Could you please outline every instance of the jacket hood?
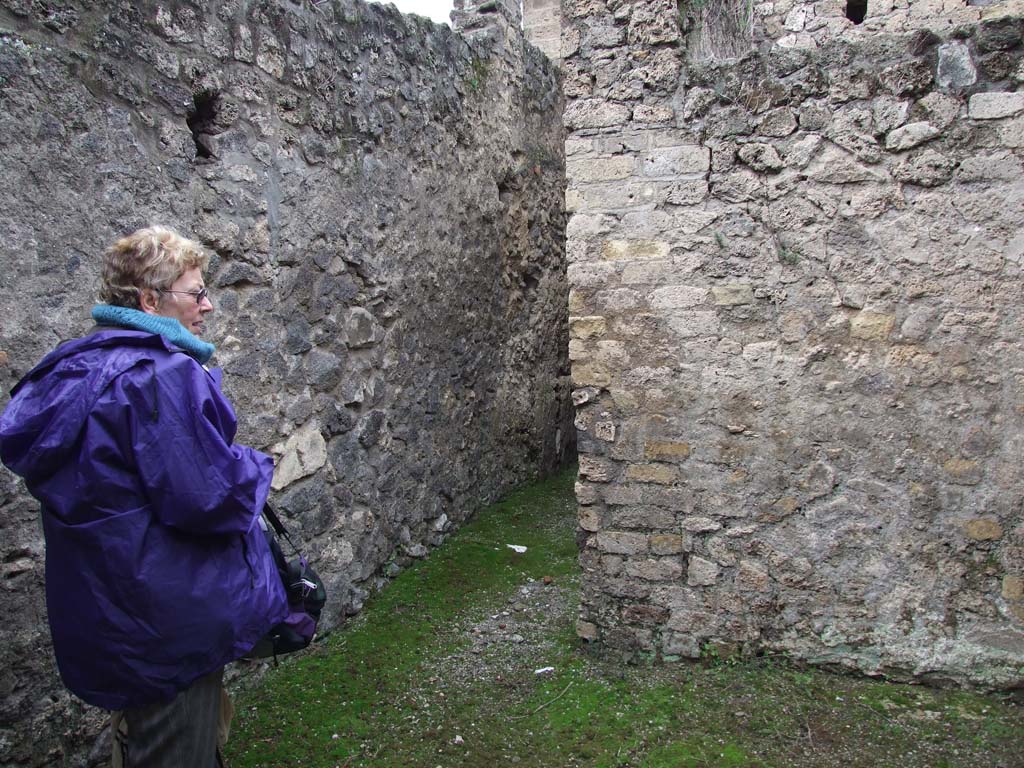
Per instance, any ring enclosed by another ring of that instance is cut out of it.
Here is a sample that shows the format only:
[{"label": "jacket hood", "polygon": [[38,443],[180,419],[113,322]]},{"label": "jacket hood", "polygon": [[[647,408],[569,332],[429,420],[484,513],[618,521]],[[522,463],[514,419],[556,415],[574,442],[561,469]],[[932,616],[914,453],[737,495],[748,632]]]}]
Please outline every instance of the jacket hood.
[{"label": "jacket hood", "polygon": [[51,352],[11,390],[12,399],[0,418],[0,460],[14,472],[31,481],[49,476],[75,453],[82,429],[97,399],[115,378],[130,368],[147,363],[155,350],[180,351],[160,335],[120,329],[110,329],[95,332],[63,344]]}]

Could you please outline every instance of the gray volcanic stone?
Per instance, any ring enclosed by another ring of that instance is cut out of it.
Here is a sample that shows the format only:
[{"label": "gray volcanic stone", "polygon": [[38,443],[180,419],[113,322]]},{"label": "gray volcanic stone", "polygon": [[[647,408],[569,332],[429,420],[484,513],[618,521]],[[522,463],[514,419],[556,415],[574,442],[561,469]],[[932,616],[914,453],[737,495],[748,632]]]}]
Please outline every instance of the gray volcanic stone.
[{"label": "gray volcanic stone", "polygon": [[745,144],[740,149],[738,153],[740,160],[755,171],[766,172],[774,172],[782,169],[785,165],[778,152],[774,146],[766,144]]},{"label": "gray volcanic stone", "polygon": [[[462,12],[475,31],[463,33],[357,0],[317,4],[250,0],[228,3],[25,3],[9,0],[0,9],[0,192],[4,214],[0,292],[20,296],[0,324],[0,388],[4,393],[59,340],[85,333],[98,282],[101,252],[117,236],[150,223],[165,223],[199,239],[213,253],[208,278],[215,307],[207,332],[239,418],[238,440],[275,456],[274,499],[289,518],[330,591],[323,625],[330,627],[358,610],[403,543],[424,554],[474,510],[570,458],[574,441],[569,381],[562,110],[558,70],[524,40],[512,5],[498,13]],[[43,548],[38,506],[6,469],[0,469],[0,518],[7,641],[0,650],[0,764],[82,763],[105,722],[102,714],[71,701],[56,676],[43,614]]]},{"label": "gray volcanic stone", "polygon": [[941,87],[950,88],[961,88],[974,84],[978,76],[968,48],[963,44],[958,42],[950,42],[939,47],[939,60],[936,77],[937,84]]}]

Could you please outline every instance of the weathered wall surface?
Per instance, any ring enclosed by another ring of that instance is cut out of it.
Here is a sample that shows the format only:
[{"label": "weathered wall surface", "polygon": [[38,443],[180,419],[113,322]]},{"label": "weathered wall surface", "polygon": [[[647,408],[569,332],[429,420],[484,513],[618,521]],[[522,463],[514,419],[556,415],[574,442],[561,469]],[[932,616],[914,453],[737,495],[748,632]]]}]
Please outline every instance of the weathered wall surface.
[{"label": "weathered wall surface", "polygon": [[[568,381],[561,110],[557,74],[536,50],[523,44],[515,18],[491,13],[466,37],[388,8],[355,2],[28,2],[4,0],[0,14],[0,303],[0,406],[14,382],[59,340],[85,331],[98,284],[99,254],[116,236],[156,221],[196,235],[216,253],[208,278],[216,308],[210,335],[241,422],[239,440],[278,455],[274,498],[303,538],[330,590],[329,624],[360,607],[368,592],[411,558],[422,556],[481,504],[559,464],[574,438]],[[13,475],[0,468],[3,641],[0,645],[0,764],[79,765],[83,738],[95,736],[101,714],[71,701],[55,676],[42,597],[44,551],[36,506]]]},{"label": "weathered wall surface", "polygon": [[561,29],[561,0],[523,0],[523,33],[526,38],[554,62],[560,61]]},{"label": "weathered wall surface", "polygon": [[[813,48],[831,39],[858,40],[879,32],[894,33],[928,30],[940,33],[950,33],[958,26],[980,22],[991,6],[1007,7],[1011,4],[1005,0],[855,0],[818,0],[810,2],[795,2],[791,0],[781,0],[777,2],[754,3],[751,7],[753,28],[757,36],[776,41],[782,47]],[[860,20],[852,24],[850,16]],[[1017,4],[1018,13],[1024,7]]]},{"label": "weathered wall surface", "polygon": [[898,676],[1012,687],[1024,682],[1024,476],[1019,467],[1024,438],[1024,318],[1020,306],[1024,211],[1024,20],[987,8],[992,18],[942,37],[928,31],[827,41],[813,51],[765,45],[737,60],[690,64],[674,2],[614,3],[566,0],[563,45],[566,96],[571,357],[580,451],[579,501],[585,586],[578,633],[625,656],[695,657],[706,650],[780,650],[806,660]]}]

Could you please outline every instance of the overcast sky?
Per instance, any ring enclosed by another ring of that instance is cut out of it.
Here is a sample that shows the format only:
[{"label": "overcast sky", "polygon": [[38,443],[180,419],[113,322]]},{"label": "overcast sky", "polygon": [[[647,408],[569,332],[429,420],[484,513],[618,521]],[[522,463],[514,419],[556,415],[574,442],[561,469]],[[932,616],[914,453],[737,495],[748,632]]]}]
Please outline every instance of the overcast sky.
[{"label": "overcast sky", "polygon": [[453,6],[452,0],[390,0],[402,13],[412,13],[430,18],[437,23],[451,25],[449,15]]}]

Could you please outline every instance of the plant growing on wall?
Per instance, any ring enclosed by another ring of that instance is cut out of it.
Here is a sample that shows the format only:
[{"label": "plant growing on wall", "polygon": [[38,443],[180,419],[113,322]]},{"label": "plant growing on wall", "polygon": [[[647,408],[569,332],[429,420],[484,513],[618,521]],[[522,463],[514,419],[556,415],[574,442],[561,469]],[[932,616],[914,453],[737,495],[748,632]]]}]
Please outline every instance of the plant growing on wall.
[{"label": "plant growing on wall", "polygon": [[466,77],[466,82],[472,92],[477,92],[482,88],[489,75],[489,68],[487,62],[479,58],[474,57],[471,63],[471,70]]}]

